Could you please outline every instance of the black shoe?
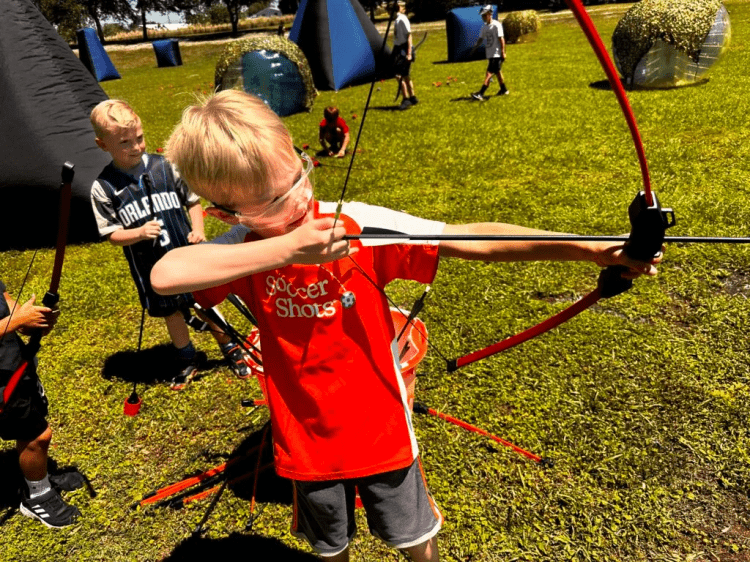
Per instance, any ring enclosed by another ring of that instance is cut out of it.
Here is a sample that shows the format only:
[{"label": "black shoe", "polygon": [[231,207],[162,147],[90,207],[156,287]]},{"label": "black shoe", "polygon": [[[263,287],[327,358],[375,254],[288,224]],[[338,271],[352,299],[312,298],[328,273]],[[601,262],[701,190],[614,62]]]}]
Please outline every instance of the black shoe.
[{"label": "black shoe", "polygon": [[194,356],[191,360],[185,362],[180,373],[174,377],[170,383],[170,387],[172,390],[179,391],[183,390],[196,376],[201,365],[206,359],[205,353],[201,352],[196,352]]},{"label": "black shoe", "polygon": [[506,88],[502,88],[497,94],[498,96],[505,95],[509,95],[510,93],[510,91]]},{"label": "black shoe", "polygon": [[222,349],[227,363],[238,378],[243,379],[249,378],[252,374],[249,368],[246,360],[246,356],[242,348],[238,345],[234,345],[233,347],[226,351]]},{"label": "black shoe", "polygon": [[76,470],[69,470],[69,471],[56,474],[50,474],[49,477],[50,482],[54,488],[65,491],[73,491],[82,488],[85,482],[83,475]]},{"label": "black shoe", "polygon": [[412,105],[412,103],[407,99],[403,99],[399,107],[400,110],[405,110],[411,107]]},{"label": "black shoe", "polygon": [[418,100],[415,95],[408,99],[412,105],[416,105],[418,104]]},{"label": "black shoe", "polygon": [[484,101],[487,99],[479,92],[475,92],[471,94],[471,97],[475,100],[480,101]]},{"label": "black shoe", "polygon": [[50,528],[62,528],[73,524],[81,514],[77,507],[68,504],[62,499],[56,490],[51,489],[40,496],[30,499],[26,498],[25,493],[19,508],[23,515],[39,520],[46,526]]}]

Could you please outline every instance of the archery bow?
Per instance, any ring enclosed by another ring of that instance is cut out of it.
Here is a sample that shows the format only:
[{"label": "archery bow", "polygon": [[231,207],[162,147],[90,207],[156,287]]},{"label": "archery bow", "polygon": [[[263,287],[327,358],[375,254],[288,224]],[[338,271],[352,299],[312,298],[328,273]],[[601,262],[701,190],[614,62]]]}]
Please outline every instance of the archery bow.
[{"label": "archery bow", "polygon": [[[626,94],[613,63],[591,19],[579,0],[565,0],[593,48],[616,96],[631,133],[640,165],[643,184],[643,190],[638,193],[628,209],[631,226],[631,232],[624,246],[625,253],[631,258],[648,262],[658,255],[664,242],[666,229],[676,224],[672,209],[662,209],[656,196],[652,191],[649,170],[641,137],[636,120]],[[621,274],[627,270],[624,266],[610,266],[600,273],[597,288],[567,308],[533,327],[490,346],[448,362],[447,367],[449,372],[512,347],[546,332],[579,314],[603,298],[615,296],[631,288],[632,280],[624,279]]]},{"label": "archery bow", "polygon": [[[63,166],[61,176],[58,230],[54,263],[49,288],[42,301],[43,306],[53,309],[57,307],[59,300],[58,290],[61,277],[67,240],[72,190],[72,183],[74,175],[74,164],[66,161]],[[21,352],[22,362],[12,375],[4,388],[0,397],[0,412],[8,404],[17,385],[25,372],[29,362],[33,360],[41,347],[42,329],[35,329]]]},{"label": "archery bow", "polygon": [[[611,60],[593,23],[579,0],[565,0],[590,43],[605,72],[627,122],[635,147],[641,170],[643,190],[638,193],[628,209],[631,226],[631,232],[624,244],[624,251],[630,258],[650,262],[661,250],[666,230],[676,223],[672,209],[662,209],[656,196],[652,191],[649,170],[640,133],[626,94]],[[483,349],[447,362],[447,368],[449,372],[473,362],[490,356],[542,334],[570,319],[592,306],[602,298],[608,298],[628,290],[632,285],[632,280],[622,278],[622,273],[626,271],[625,266],[610,266],[600,273],[597,288],[564,310],[525,331]],[[349,173],[356,154],[356,147],[362,131],[374,85],[373,79],[355,144],[355,151],[350,162]],[[347,174],[335,214],[336,222],[339,217],[350,174]],[[565,236],[552,235],[541,239],[565,239]],[[431,240],[441,239],[441,236],[427,236]],[[582,240],[582,236],[567,239]],[[621,241],[623,237],[612,237]],[[349,240],[357,236],[348,236]],[[386,37],[390,26],[389,20]],[[401,235],[402,239],[409,236]]]}]

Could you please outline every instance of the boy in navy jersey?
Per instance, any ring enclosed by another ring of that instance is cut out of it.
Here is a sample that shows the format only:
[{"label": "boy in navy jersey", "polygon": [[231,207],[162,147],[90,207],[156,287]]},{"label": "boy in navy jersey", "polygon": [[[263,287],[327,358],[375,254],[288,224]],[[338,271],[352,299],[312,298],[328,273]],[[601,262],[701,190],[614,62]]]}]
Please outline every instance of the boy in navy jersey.
[{"label": "boy in navy jersey", "polygon": [[297,152],[283,123],[258,97],[228,89],[187,110],[168,142],[167,154],[196,192],[214,202],[207,212],[234,226],[213,243],[179,248],[163,257],[152,270],[152,284],[161,295],[193,290],[202,306],[217,305],[229,292],[241,296],[259,321],[277,474],[294,482],[293,534],[307,539],[315,550],[331,562],[349,561],[349,543],[355,532],[354,503],[356,485],[372,532],[392,547],[406,551],[414,562],[438,561],[437,536],[443,519],[425,485],[405,387],[400,372],[395,330],[382,288],[395,278],[431,283],[441,256],[489,261],[588,260],[601,266],[624,265],[630,278],[657,272],[653,264],[629,260],[619,243],[556,241],[520,242],[440,241],[400,241],[384,244],[342,240],[343,236],[374,228],[413,234],[546,234],[538,230],[497,223],[451,225],[361,203],[345,203],[338,218],[335,203],[317,202],[313,195],[310,158]]},{"label": "boy in navy jersey", "polygon": [[[122,100],[106,100],[95,107],[91,114],[91,120],[96,136],[96,143],[103,150],[111,154],[113,160],[102,172],[92,186],[91,197],[99,233],[115,245],[122,246],[138,291],[141,303],[151,317],[164,317],[182,371],[172,379],[170,386],[177,391],[183,389],[197,373],[203,353],[197,353],[191,341],[184,314],[194,303],[192,295],[187,293],[166,297],[156,294],[151,288],[149,278],[151,269],[158,259],[172,249],[205,241],[203,226],[203,211],[198,197],[191,192],[172,167],[162,156],[145,153],[145,144],[140,117]],[[212,333],[233,370],[242,378],[250,375],[240,347],[232,343],[229,337],[218,332],[218,328],[212,325]],[[190,222],[185,214],[184,208],[188,211]]]}]

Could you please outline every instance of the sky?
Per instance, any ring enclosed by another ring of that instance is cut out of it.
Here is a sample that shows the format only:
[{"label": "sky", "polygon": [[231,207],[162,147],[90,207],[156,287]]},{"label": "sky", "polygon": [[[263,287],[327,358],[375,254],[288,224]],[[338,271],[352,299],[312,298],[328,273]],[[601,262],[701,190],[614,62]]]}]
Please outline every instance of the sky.
[{"label": "sky", "polygon": [[184,23],[184,20],[181,14],[174,12],[164,15],[158,12],[147,12],[147,20],[150,24],[150,22],[166,24],[167,23]]}]

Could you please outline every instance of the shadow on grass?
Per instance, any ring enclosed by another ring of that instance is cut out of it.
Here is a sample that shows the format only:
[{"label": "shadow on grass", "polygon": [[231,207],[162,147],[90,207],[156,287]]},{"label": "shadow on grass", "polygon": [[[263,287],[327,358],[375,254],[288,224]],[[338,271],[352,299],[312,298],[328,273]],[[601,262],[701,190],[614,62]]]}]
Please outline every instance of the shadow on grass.
[{"label": "shadow on grass", "polygon": [[[163,344],[151,348],[143,349],[139,352],[135,350],[121,351],[110,356],[105,360],[102,370],[102,377],[108,380],[119,379],[128,382],[133,382],[141,384],[159,383],[171,380],[181,372],[180,363],[176,358],[174,347],[170,344]],[[201,364],[199,373],[194,380],[199,380],[204,375],[203,371],[209,371],[225,364],[222,360],[203,360]]]},{"label": "shadow on grass", "polygon": [[176,547],[172,554],[162,560],[162,562],[185,562],[213,560],[232,560],[236,558],[238,553],[245,553],[249,559],[258,560],[277,560],[285,562],[317,562],[319,558],[311,554],[290,548],[277,539],[258,536],[235,533],[225,538],[214,539],[195,537],[188,538]]},{"label": "shadow on grass", "polygon": [[[463,96],[449,100],[452,102],[462,102],[460,101],[478,102],[478,100],[473,99],[470,94],[469,96]],[[490,100],[493,96],[488,96],[485,100],[485,102]],[[480,102],[478,103],[482,103],[484,102]]]},{"label": "shadow on grass", "polygon": [[[628,87],[623,82],[623,85],[628,92],[636,91],[640,92],[655,91],[670,90],[679,88],[679,89],[702,86],[709,82],[709,78],[704,78],[694,83],[678,86],[659,88]],[[589,88],[608,91],[613,90],[608,80],[602,80],[590,83]]]},{"label": "shadow on grass", "polygon": [[[225,461],[216,466],[206,466],[201,473],[192,472],[184,476],[183,480],[174,483],[157,490],[145,497],[160,496],[150,503],[156,507],[168,507],[179,509],[196,499],[196,495],[218,487],[226,480],[228,489],[237,497],[249,501],[254,497],[256,502],[292,505],[292,486],[289,480],[279,477],[273,469],[273,454],[270,435],[270,423],[248,435],[230,455]],[[267,427],[269,432],[263,440],[263,434]],[[200,481],[196,482],[195,476],[200,477]],[[219,469],[225,463],[226,469]],[[258,510],[257,517],[262,510]],[[195,484],[189,487],[188,483]],[[259,449],[262,441],[263,447]]]},{"label": "shadow on grass", "polygon": [[400,108],[400,105],[394,105],[390,106],[372,106],[368,109],[374,110],[383,111],[405,111]]}]

